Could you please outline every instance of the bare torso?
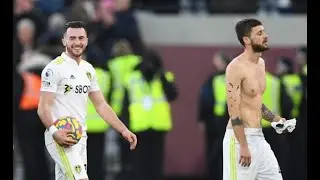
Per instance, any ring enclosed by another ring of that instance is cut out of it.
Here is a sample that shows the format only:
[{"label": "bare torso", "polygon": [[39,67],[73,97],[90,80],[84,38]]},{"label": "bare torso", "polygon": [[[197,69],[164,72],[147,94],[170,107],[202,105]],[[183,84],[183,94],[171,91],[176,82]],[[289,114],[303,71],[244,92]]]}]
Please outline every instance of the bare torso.
[{"label": "bare torso", "polygon": [[[235,59],[233,63],[238,63],[241,68],[237,68],[243,76],[240,87],[240,112],[241,120],[243,121],[244,127],[251,128],[261,128],[261,110],[263,95],[266,87],[265,70],[265,66],[264,61],[261,57],[258,62],[259,63],[254,63],[246,60],[240,56]],[[230,123],[230,119],[226,128],[232,128],[231,121]]]}]

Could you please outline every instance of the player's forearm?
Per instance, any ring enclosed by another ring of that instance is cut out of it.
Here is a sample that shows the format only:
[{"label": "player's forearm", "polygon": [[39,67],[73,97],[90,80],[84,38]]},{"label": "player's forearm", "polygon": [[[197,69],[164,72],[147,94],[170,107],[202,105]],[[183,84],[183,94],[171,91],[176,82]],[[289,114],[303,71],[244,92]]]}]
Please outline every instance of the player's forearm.
[{"label": "player's forearm", "polygon": [[116,114],[110,106],[105,102],[104,102],[96,108],[97,113],[110,125],[119,132],[121,133],[128,129],[127,128],[117,116]]},{"label": "player's forearm", "polygon": [[37,110],[38,115],[40,118],[45,127],[48,129],[53,125],[53,122],[51,114],[51,110],[49,106],[50,105],[40,105],[38,108],[38,112]]},{"label": "player's forearm", "polygon": [[232,125],[235,136],[241,146],[243,146],[247,145],[247,140],[245,135],[243,121],[238,117],[232,117],[231,120],[231,125]]},{"label": "player's forearm", "polygon": [[276,115],[272,112],[263,104],[262,105],[261,110],[262,118],[270,122],[278,121],[282,118],[281,117]]}]

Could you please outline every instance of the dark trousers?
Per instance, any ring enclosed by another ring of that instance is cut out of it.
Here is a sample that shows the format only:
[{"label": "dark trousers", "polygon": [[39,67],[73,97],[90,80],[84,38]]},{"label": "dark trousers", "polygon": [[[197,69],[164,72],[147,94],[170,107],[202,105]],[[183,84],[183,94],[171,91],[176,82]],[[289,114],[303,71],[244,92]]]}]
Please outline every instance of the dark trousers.
[{"label": "dark trousers", "polygon": [[279,134],[271,127],[267,128],[263,128],[263,132],[266,140],[270,145],[278,161],[281,171],[283,178],[283,180],[291,180],[289,176],[291,172],[289,170],[289,165],[288,163],[290,146],[288,139],[288,134]]},{"label": "dark trousers", "polygon": [[44,180],[51,179],[50,174],[48,160],[45,152],[46,152],[44,141],[44,134],[45,128],[37,114],[37,110],[33,110],[31,111],[27,111],[19,112],[16,117],[14,121],[17,138],[19,144],[21,155],[23,159],[23,163],[24,173],[25,180]]},{"label": "dark trousers", "polygon": [[290,156],[289,160],[290,164],[290,172],[291,172],[290,176],[290,180],[307,180],[307,167],[306,169],[307,164],[306,162],[307,158],[306,143],[307,143],[306,138],[306,125],[301,123],[301,120],[300,123],[298,118],[296,128],[293,132],[289,134],[289,140],[291,149],[290,150]]},{"label": "dark trousers", "polygon": [[138,143],[137,148],[134,153],[133,164],[134,164],[133,168],[135,180],[163,180],[164,178],[163,166],[164,158],[164,148],[165,138],[166,132],[161,132],[149,130],[151,131],[144,131],[146,132],[137,133]]},{"label": "dark trousers", "polygon": [[[134,174],[133,169],[133,160],[134,156],[132,151],[128,148],[130,147],[128,142],[121,136],[120,135],[118,141],[120,148],[120,153],[121,169],[119,173],[117,175],[116,180],[129,180],[133,179]],[[140,139],[137,140],[139,141],[138,143],[140,144]],[[138,144],[137,146],[139,146]]]},{"label": "dark trousers", "polygon": [[211,138],[210,137],[211,141],[206,143],[208,147],[207,148],[207,179],[210,180],[222,180],[223,178],[223,150],[222,146],[223,140],[223,136],[221,137],[222,136],[218,137]]},{"label": "dark trousers", "polygon": [[105,162],[104,149],[105,151],[105,133],[92,133],[88,132],[87,149],[87,168],[88,176],[90,180],[104,180],[106,175],[105,172],[104,166]]},{"label": "dark trousers", "polygon": [[206,123],[206,149],[207,171],[207,179],[210,180],[223,180],[223,140],[227,123],[228,121],[225,119],[220,118],[215,118],[215,120],[207,120]]},{"label": "dark trousers", "polygon": [[140,132],[142,133],[136,133],[138,139],[138,143],[136,148],[133,152],[129,148],[129,143],[120,137],[119,141],[120,145],[122,169],[116,179],[119,180],[164,180],[163,170],[164,152],[164,148],[165,138],[166,132],[160,132],[149,130],[151,131]]}]

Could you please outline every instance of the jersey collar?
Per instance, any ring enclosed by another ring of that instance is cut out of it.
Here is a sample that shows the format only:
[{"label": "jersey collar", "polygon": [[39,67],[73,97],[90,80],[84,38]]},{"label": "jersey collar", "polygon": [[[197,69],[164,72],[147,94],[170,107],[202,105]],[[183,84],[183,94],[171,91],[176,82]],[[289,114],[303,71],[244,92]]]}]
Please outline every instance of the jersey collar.
[{"label": "jersey collar", "polygon": [[72,63],[76,65],[78,65],[76,61],[77,60],[75,60],[70,57],[65,53],[63,52],[61,55],[62,59],[63,58],[68,62]]}]

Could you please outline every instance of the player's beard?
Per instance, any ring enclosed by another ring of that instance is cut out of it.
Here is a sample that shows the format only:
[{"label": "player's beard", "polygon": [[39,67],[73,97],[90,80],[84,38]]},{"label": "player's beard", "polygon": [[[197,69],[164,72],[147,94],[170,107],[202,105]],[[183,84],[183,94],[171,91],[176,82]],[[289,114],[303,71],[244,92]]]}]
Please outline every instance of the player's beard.
[{"label": "player's beard", "polygon": [[83,46],[79,48],[81,49],[78,51],[77,51],[72,48],[77,48],[75,47],[71,47],[67,46],[67,51],[71,56],[76,57],[77,57],[77,58],[82,56],[84,49],[83,51]]},{"label": "player's beard", "polygon": [[253,51],[256,53],[260,53],[265,51],[269,49],[268,47],[261,44],[252,44],[251,46]]}]

